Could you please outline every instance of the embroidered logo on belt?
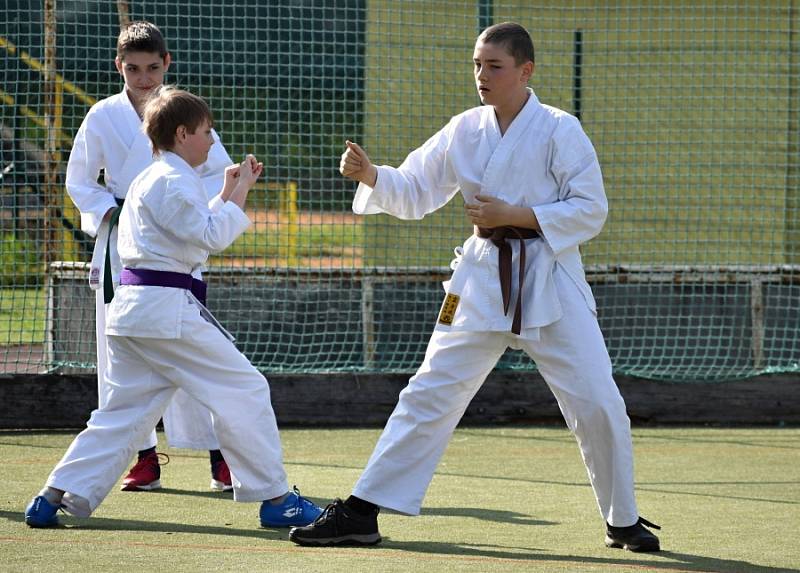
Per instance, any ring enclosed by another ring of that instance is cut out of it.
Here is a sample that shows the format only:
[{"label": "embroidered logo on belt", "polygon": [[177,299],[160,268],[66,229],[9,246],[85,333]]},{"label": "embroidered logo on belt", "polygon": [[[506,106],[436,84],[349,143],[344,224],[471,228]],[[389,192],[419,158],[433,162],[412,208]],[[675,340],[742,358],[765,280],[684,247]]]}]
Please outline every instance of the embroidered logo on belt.
[{"label": "embroidered logo on belt", "polygon": [[459,295],[450,294],[448,293],[443,303],[438,320],[441,323],[447,325],[452,325],[455,313],[460,300]]}]

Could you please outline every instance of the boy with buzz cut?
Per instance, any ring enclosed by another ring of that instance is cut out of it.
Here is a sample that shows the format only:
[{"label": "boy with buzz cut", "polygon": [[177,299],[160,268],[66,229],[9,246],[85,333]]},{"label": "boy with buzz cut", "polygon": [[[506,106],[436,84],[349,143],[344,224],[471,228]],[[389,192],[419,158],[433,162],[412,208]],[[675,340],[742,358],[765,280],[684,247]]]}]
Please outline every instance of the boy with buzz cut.
[{"label": "boy with buzz cut", "polygon": [[341,174],[359,182],[352,209],[359,214],[387,213],[403,219],[419,219],[447,203],[460,190],[475,232],[458,251],[451,280],[445,284],[446,296],[422,365],[403,391],[363,473],[347,501],[335,500],[312,525],[290,529],[290,540],[302,545],[374,544],[381,540],[377,520],[380,507],[416,516],[438,462],[469,402],[508,346],[525,351],[537,364],[579,445],[606,529],[606,546],[637,551],[659,551],[659,539],[644,526],[659,528],[639,516],[634,493],[632,441],[625,405],[613,379],[610,359],[596,318],[595,301],[584,274],[578,246],[601,232],[608,211],[597,154],[576,117],[541,103],[527,85],[534,69],[533,43],[526,29],[512,22],[488,27],[477,39],[473,55],[475,83],[483,105],[456,116],[421,147],[411,153],[399,168],[373,165],[364,150],[349,141],[340,163]]},{"label": "boy with buzz cut", "polygon": [[268,382],[233,345],[232,338],[201,303],[206,288],[199,275],[210,253],[225,250],[251,223],[243,209],[249,192],[264,168],[251,154],[241,164],[225,168],[223,189],[210,202],[196,168],[206,162],[214,143],[212,114],[203,99],[181,90],[165,88],[146,105],[143,126],[158,159],[133,180],[119,219],[120,286],[107,310],[108,360],[105,383],[112,389],[101,406],[93,412],[85,430],[78,435],[51,474],[44,489],[27,506],[24,519],[30,527],[52,527],[58,525],[57,511],[60,506],[73,515],[86,518],[100,505],[124,470],[134,448],[151,430],[179,388],[213,412],[214,431],[232,471],[234,500],[244,502],[261,501],[260,525],[272,527],[309,524],[322,510],[295,491],[290,491],[283,466],[279,433],[271,404]]},{"label": "boy with buzz cut", "polygon": [[[103,381],[108,360],[105,330],[106,306],[113,295],[113,285],[119,282],[120,264],[117,249],[117,233],[112,216],[125,199],[131,181],[153,162],[149,140],[141,128],[144,103],[162,84],[171,60],[164,37],[155,25],[146,21],[135,21],[122,28],[118,37],[115,64],[124,81],[123,91],[96,103],[87,114],[75,138],[66,173],[66,187],[81,216],[81,228],[96,239],[89,280],[90,285],[96,292],[96,317],[98,400],[101,407],[106,403],[110,389]],[[210,412],[180,389],[164,413],[164,425],[167,438],[172,447],[208,450],[211,464],[211,488],[220,492],[232,489],[230,472],[213,431]],[[122,489],[128,491],[154,490],[161,487],[159,457],[165,455],[156,453],[157,438],[154,428],[137,446],[138,460],[122,482]],[[214,142],[207,161],[196,168],[209,197],[215,195],[221,186],[225,167],[233,163],[214,131]],[[102,172],[103,183],[97,182]]]}]

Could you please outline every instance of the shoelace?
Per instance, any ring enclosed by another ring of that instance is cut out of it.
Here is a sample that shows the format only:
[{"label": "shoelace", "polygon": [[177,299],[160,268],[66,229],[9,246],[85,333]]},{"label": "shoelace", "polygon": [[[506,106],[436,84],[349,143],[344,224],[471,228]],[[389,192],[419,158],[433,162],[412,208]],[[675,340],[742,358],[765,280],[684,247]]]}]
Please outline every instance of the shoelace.
[{"label": "shoelace", "polygon": [[660,526],[651,522],[645,518],[644,518],[640,516],[639,519],[639,523],[650,528],[661,530]]},{"label": "shoelace", "polygon": [[340,509],[345,505],[340,498],[336,498],[334,501],[326,506],[321,514],[314,520],[313,525],[321,525],[333,520],[335,525],[338,525],[338,516],[342,513]]},{"label": "shoelace", "polygon": [[135,466],[144,465],[151,465],[163,466],[167,465],[170,461],[168,454],[159,452],[148,455],[144,457],[137,460]]},{"label": "shoelace", "polygon": [[298,502],[298,506],[304,509],[315,509],[316,505],[308,499],[302,496],[299,490],[295,484],[293,487],[293,491],[297,497]]}]

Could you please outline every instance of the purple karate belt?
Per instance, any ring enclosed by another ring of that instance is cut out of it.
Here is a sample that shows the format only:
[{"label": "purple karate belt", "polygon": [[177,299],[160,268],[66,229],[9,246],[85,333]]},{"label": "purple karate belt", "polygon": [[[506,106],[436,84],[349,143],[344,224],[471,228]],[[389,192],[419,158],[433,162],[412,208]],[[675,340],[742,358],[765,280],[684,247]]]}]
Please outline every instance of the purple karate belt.
[{"label": "purple karate belt", "polygon": [[146,269],[133,269],[125,267],[122,271],[120,277],[120,285],[149,286],[156,286],[172,288],[179,288],[191,291],[194,296],[205,306],[207,287],[206,283],[193,277],[189,274],[180,273],[168,271],[162,271]]},{"label": "purple karate belt", "polygon": [[526,264],[525,239],[532,239],[540,236],[538,232],[532,229],[519,227],[505,226],[504,227],[488,228],[475,227],[476,233],[480,238],[489,239],[499,250],[499,257],[498,266],[500,283],[505,315],[507,316],[510,303],[512,272],[512,247],[506,240],[520,240],[520,246],[518,281],[519,285],[515,311],[512,323],[512,333],[519,335],[521,331],[522,301],[522,296]]}]

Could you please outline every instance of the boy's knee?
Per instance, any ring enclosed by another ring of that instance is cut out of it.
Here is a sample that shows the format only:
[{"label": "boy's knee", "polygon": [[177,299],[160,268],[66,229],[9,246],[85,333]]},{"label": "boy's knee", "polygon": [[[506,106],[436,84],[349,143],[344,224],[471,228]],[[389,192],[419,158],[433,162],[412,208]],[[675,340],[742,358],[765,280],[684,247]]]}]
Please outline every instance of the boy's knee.
[{"label": "boy's knee", "polygon": [[582,396],[575,408],[575,412],[576,418],[587,421],[598,421],[603,420],[614,421],[627,417],[626,407],[623,398],[612,381],[611,387],[607,386],[603,389],[593,389]]}]

